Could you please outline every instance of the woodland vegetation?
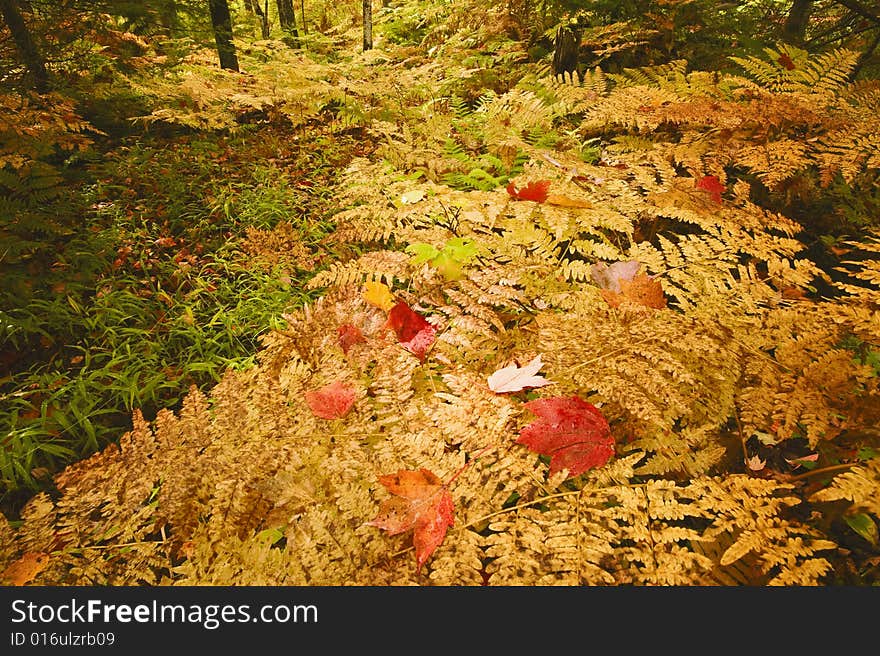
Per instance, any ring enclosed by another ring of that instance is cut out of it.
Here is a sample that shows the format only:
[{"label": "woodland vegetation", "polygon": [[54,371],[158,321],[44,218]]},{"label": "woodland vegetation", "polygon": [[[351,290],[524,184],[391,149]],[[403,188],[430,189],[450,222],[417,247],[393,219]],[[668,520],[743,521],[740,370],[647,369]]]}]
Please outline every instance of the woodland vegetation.
[{"label": "woodland vegetation", "polygon": [[874,0],[633,1],[343,0],[0,0],[0,576],[6,585],[626,585],[873,586],[880,582],[880,5]]}]

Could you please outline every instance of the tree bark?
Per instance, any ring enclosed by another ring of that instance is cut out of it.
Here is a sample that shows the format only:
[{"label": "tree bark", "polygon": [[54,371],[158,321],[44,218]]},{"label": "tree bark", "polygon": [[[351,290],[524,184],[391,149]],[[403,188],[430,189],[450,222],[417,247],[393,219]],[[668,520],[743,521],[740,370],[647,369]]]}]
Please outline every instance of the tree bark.
[{"label": "tree bark", "polygon": [[566,73],[574,73],[577,69],[580,44],[580,34],[574,29],[568,26],[560,26],[557,30],[554,43],[554,52],[552,68],[555,75],[560,75]]},{"label": "tree bark", "polygon": [[373,44],[372,33],[372,0],[363,0],[363,50],[366,51],[372,49]]},{"label": "tree bark", "polygon": [[258,0],[253,0],[253,8],[260,24],[261,33],[262,39],[268,39],[270,35],[268,12],[268,0],[265,0],[265,4],[262,8]]},{"label": "tree bark", "polygon": [[209,0],[210,15],[221,68],[232,70],[239,72],[239,67],[233,37],[231,16],[227,0]]},{"label": "tree bark", "polygon": [[296,24],[295,7],[294,9],[293,0],[276,0],[279,14],[279,21],[283,31],[287,33],[292,40],[289,44],[297,48],[299,35]]},{"label": "tree bark", "polygon": [[783,27],[783,37],[786,42],[793,44],[802,44],[805,38],[806,28],[809,22],[810,14],[812,10],[813,0],[794,0]]},{"label": "tree bark", "polygon": [[304,6],[304,0],[300,0],[300,10],[302,21],[302,25],[303,33],[307,35],[307,27]]},{"label": "tree bark", "polygon": [[46,93],[49,89],[49,77],[44,60],[32,36],[25,23],[17,0],[0,0],[0,13],[9,28],[22,62],[32,79],[35,90],[39,93]]}]

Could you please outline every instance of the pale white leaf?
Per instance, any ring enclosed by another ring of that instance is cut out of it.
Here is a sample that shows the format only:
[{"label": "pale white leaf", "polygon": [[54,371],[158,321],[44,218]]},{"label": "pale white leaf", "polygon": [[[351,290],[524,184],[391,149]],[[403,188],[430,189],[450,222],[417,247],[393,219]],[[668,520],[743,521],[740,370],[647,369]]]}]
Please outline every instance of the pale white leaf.
[{"label": "pale white leaf", "polygon": [[488,387],[494,392],[499,393],[519,391],[527,387],[540,387],[554,383],[537,374],[543,365],[540,354],[529,363],[521,368],[513,364],[498,370],[488,377]]}]

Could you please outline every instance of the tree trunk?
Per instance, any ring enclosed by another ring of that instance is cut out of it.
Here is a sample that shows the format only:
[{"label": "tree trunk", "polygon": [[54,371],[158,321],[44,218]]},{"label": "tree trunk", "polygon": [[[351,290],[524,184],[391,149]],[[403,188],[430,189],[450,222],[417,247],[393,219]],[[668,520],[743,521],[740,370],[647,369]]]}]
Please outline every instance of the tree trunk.
[{"label": "tree trunk", "polygon": [[239,67],[233,37],[231,16],[227,0],[209,0],[210,15],[221,68],[232,70],[239,72]]},{"label": "tree trunk", "polygon": [[253,8],[260,24],[261,35],[264,40],[269,38],[270,34],[268,11],[268,0],[265,0],[265,4],[262,8],[258,0],[253,0]]},{"label": "tree trunk", "polygon": [[363,0],[363,50],[366,51],[372,49],[373,44],[372,35],[372,0]]},{"label": "tree trunk", "polygon": [[304,0],[300,0],[300,11],[302,19],[302,25],[303,33],[307,35],[307,27],[305,14],[304,9]]},{"label": "tree trunk", "polygon": [[783,37],[786,42],[793,44],[801,44],[804,42],[806,30],[812,9],[813,0],[794,0],[783,27]]},{"label": "tree trunk", "polygon": [[552,68],[555,75],[561,75],[565,73],[573,73],[577,71],[579,50],[580,46],[580,35],[574,28],[567,26],[560,26],[557,30],[554,45],[554,52]]},{"label": "tree trunk", "polygon": [[283,31],[289,35],[289,45],[293,45],[293,47],[298,47],[298,40],[299,36],[296,24],[295,7],[294,9],[293,0],[276,0],[278,9],[280,23]]},{"label": "tree trunk", "polygon": [[49,78],[45,63],[22,16],[17,0],[0,0],[0,12],[11,33],[22,62],[33,81],[34,87],[38,93],[46,93],[49,89]]}]

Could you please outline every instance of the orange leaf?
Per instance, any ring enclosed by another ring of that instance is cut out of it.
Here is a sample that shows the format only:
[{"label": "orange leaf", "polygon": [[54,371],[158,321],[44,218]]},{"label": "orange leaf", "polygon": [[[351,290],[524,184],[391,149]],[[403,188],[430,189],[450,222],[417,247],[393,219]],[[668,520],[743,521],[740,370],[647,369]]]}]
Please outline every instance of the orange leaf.
[{"label": "orange leaf", "polygon": [[603,297],[611,307],[619,307],[624,300],[650,308],[659,309],[666,307],[666,299],[660,281],[646,274],[638,274],[630,280],[619,280],[620,293],[607,289],[599,290]]},{"label": "orange leaf", "polygon": [[508,193],[516,200],[527,200],[542,203],[546,201],[548,197],[548,190],[551,182],[548,180],[528,182],[524,188],[517,188],[512,181],[506,187]]},{"label": "orange leaf", "polygon": [[310,390],[305,393],[305,400],[314,414],[322,419],[333,419],[340,418],[347,414],[354,402],[355,392],[351,386],[341,381],[336,381],[317,390]]},{"label": "orange leaf", "polygon": [[563,195],[549,194],[547,197],[545,202],[548,204],[564,207],[577,208],[592,208],[593,206],[590,202],[582,199],[573,199]]},{"label": "orange leaf", "polygon": [[31,581],[48,565],[50,558],[49,554],[38,552],[28,552],[12,563],[5,569],[0,577],[5,584],[15,586],[23,586]]},{"label": "orange leaf", "polygon": [[385,530],[391,535],[399,534],[412,529],[417,565],[417,572],[442,542],[448,529],[454,523],[454,503],[450,493],[440,479],[428,469],[422,468],[417,471],[409,470],[400,470],[395,474],[379,476],[379,482],[394,496],[382,502],[377,517],[365,524]]}]

